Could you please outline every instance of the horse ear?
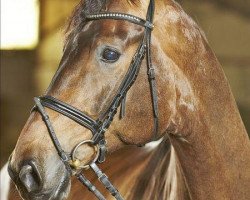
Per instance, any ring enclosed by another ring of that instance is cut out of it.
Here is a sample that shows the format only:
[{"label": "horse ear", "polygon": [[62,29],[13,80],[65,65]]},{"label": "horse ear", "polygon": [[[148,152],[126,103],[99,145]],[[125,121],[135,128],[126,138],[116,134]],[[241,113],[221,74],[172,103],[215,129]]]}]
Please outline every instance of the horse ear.
[{"label": "horse ear", "polygon": [[105,0],[85,0],[86,11],[89,13],[95,13],[100,11],[102,7],[105,2]]}]

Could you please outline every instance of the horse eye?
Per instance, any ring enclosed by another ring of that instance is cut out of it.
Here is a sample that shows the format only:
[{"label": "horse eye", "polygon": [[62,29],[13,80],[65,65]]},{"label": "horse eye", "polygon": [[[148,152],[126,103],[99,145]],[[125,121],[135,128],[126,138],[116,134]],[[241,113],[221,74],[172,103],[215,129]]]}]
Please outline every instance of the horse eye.
[{"label": "horse eye", "polygon": [[116,62],[119,58],[120,57],[120,53],[115,50],[109,49],[105,49],[102,54],[102,60],[105,62],[109,62],[113,63],[111,62]]}]

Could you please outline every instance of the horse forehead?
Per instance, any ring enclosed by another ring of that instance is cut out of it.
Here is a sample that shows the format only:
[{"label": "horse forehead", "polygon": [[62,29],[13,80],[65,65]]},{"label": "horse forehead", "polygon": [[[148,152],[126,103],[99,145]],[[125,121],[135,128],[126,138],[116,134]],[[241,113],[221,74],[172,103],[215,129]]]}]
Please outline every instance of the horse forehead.
[{"label": "horse forehead", "polygon": [[129,32],[134,29],[137,29],[134,25],[128,22],[122,20],[118,20],[106,19],[107,20],[102,20],[101,23],[100,31],[100,35],[109,37],[112,36],[112,37],[114,36],[118,37],[123,40],[127,38]]},{"label": "horse forehead", "polygon": [[109,1],[109,2],[107,6],[109,11],[116,12],[124,12],[129,13],[127,12],[131,9],[131,5],[130,0],[124,0],[126,1],[122,0],[118,1],[116,0],[113,0]]}]

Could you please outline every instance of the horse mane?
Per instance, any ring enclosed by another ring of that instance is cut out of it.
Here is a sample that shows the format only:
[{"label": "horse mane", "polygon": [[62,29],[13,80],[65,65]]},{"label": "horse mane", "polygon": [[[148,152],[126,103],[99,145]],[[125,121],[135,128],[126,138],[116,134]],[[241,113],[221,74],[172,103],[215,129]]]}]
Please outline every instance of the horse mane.
[{"label": "horse mane", "polygon": [[[150,160],[145,168],[145,171],[138,177],[138,181],[132,193],[131,199],[143,199],[148,190],[150,190],[150,193],[151,199],[161,199],[160,196],[163,196],[159,193],[159,189],[163,187],[164,182],[162,178],[164,179],[167,172],[168,167],[170,158],[170,149],[171,145],[168,139],[168,138],[165,137],[158,147],[155,150]],[[159,167],[162,168],[159,171]],[[161,167],[159,166],[163,166],[165,167]],[[154,184],[149,184],[152,183]]]}]

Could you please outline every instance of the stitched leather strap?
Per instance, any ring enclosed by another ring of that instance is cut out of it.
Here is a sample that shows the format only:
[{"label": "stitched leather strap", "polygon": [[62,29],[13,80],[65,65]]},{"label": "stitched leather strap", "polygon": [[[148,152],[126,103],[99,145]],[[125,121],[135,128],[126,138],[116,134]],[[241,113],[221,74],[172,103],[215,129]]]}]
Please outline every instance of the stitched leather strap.
[{"label": "stitched leather strap", "polygon": [[86,187],[87,187],[89,191],[90,191],[100,200],[106,200],[105,198],[97,188],[82,174],[77,174],[76,176],[79,181]]},{"label": "stitched leather strap", "polygon": [[42,105],[60,113],[68,117],[76,122],[81,125],[91,130],[93,134],[94,133],[95,133],[98,126],[97,122],[93,119],[76,108],[73,107],[53,97],[49,96],[44,96],[39,98]]},{"label": "stitched leather strap", "polygon": [[99,180],[105,187],[110,193],[113,196],[118,200],[123,200],[123,199],[119,192],[113,185],[109,180],[106,174],[103,173],[98,166],[94,163],[93,162],[90,166],[93,171],[94,171],[97,176]]},{"label": "stitched leather strap", "polygon": [[[159,112],[158,105],[158,101],[157,88],[155,74],[155,70],[152,63],[151,52],[151,32],[153,32],[149,29],[147,27],[145,31],[146,37],[146,46],[147,44],[146,53],[147,62],[148,72],[148,78],[150,86],[151,95],[152,101],[152,105],[154,121],[154,139],[157,139],[158,134]],[[150,4],[148,10],[146,20],[152,23],[153,22],[154,10],[155,4],[154,6],[154,1],[150,1]]]},{"label": "stitched leather strap", "polygon": [[34,100],[36,104],[36,106],[39,112],[40,112],[44,122],[46,125],[51,138],[58,153],[61,159],[65,165],[67,170],[71,175],[71,169],[68,162],[70,160],[68,155],[66,154],[62,148],[58,139],[56,135],[53,127],[49,118],[49,117],[46,112],[40,101],[40,99],[35,97]]}]

